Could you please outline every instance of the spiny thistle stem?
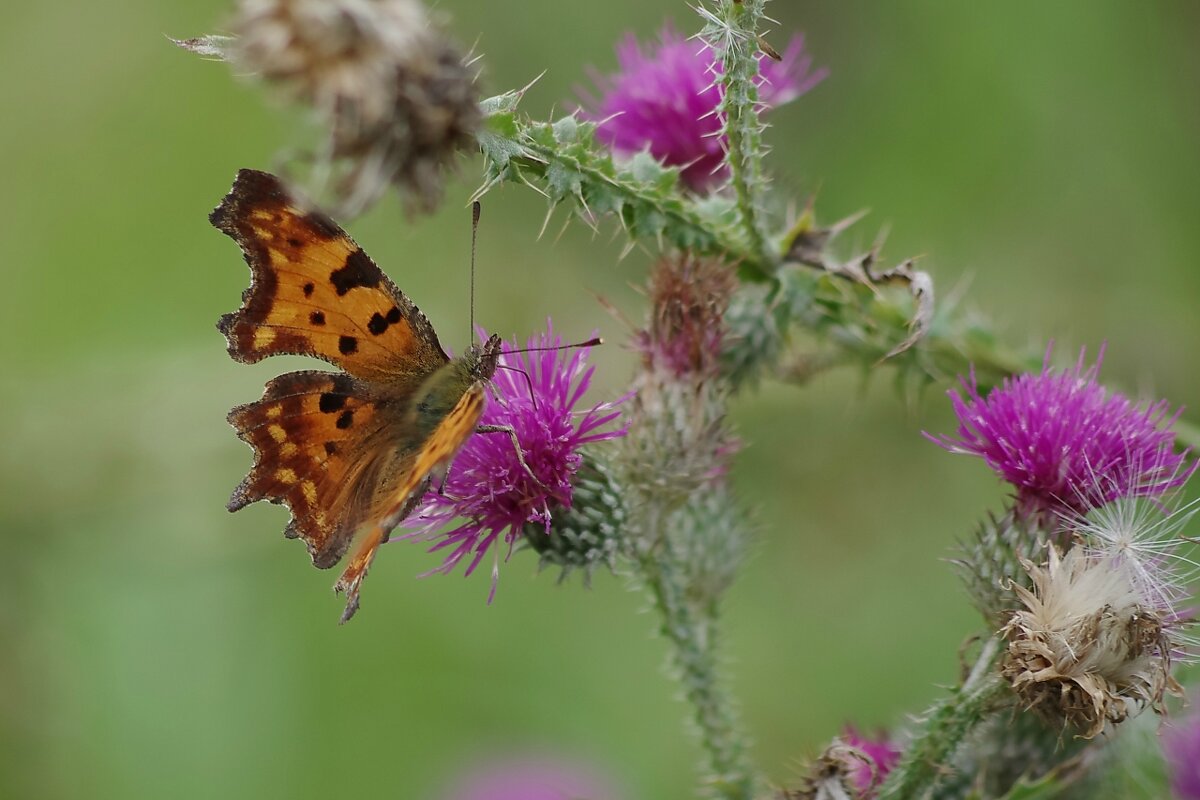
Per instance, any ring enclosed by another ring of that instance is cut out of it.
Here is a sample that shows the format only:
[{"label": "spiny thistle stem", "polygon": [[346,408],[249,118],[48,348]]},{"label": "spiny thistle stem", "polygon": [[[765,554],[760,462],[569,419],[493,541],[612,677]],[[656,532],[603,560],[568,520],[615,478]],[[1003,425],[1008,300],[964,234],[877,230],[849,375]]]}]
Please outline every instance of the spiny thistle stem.
[{"label": "spiny thistle stem", "polygon": [[613,215],[627,232],[631,247],[638,240],[656,240],[660,247],[667,242],[682,251],[717,257],[738,265],[741,278],[759,283],[770,279],[766,267],[758,262],[758,255],[748,249],[738,225],[734,205],[719,198],[702,202],[680,190],[678,168],[665,167],[645,153],[627,161],[617,159],[596,140],[597,124],[570,116],[550,122],[530,119],[516,111],[524,90],[494,96],[480,104],[486,120],[476,137],[485,161],[483,183],[471,199],[478,199],[501,183],[521,183],[547,198],[552,209],[564,203],[591,228],[605,215]]},{"label": "spiny thistle stem", "polygon": [[956,750],[970,731],[986,718],[994,703],[1009,690],[995,668],[1002,648],[999,638],[990,638],[983,647],[968,677],[954,693],[936,704],[927,714],[923,729],[907,747],[899,764],[892,770],[878,795],[878,800],[911,800],[924,797],[947,775],[947,767]]},{"label": "spiny thistle stem", "polygon": [[765,0],[721,0],[715,12],[699,9],[707,24],[701,34],[717,55],[723,71],[714,78],[722,90],[722,99],[717,111],[723,123],[722,132],[727,144],[731,183],[736,193],[739,216],[751,250],[758,256],[758,260],[770,271],[779,263],[779,255],[770,244],[770,234],[763,219],[763,193],[766,181],[761,161],[766,150],[761,136],[764,126],[759,117],[759,93],[756,81],[759,75],[758,52],[758,27],[764,16]]},{"label": "spiny thistle stem", "polygon": [[716,603],[710,603],[702,612],[689,602],[686,581],[669,556],[659,555],[639,558],[639,570],[661,619],[661,633],[673,647],[672,660],[687,699],[694,709],[694,720],[707,755],[708,785],[715,797],[725,800],[752,800],[759,784],[748,756],[748,748],[740,732],[733,700],[722,685],[715,653]]},{"label": "spiny thistle stem", "polygon": [[628,414],[629,428],[616,461],[624,468],[630,512],[623,546],[660,616],[660,632],[669,643],[672,671],[692,709],[691,718],[707,756],[703,768],[707,793],[723,800],[752,800],[761,783],[750,764],[748,744],[737,723],[736,707],[720,675],[718,653],[718,613],[720,597],[733,580],[745,539],[744,522],[724,477],[736,445],[727,421],[729,390],[719,376],[723,318],[735,281],[727,264],[685,256],[661,258],[648,284],[652,307],[647,326],[633,337],[642,358],[642,370],[635,376]]},{"label": "spiny thistle stem", "polygon": [[[647,182],[639,182],[630,175],[616,174],[610,159],[600,159],[595,163],[582,153],[522,137],[519,142],[520,152],[508,160],[509,172],[489,177],[489,186],[514,179],[557,201],[561,200],[551,186],[547,192],[530,181],[530,177],[549,182],[555,176],[579,176],[572,193],[588,222],[594,222],[594,214],[611,209],[616,212],[632,235],[663,235],[677,247],[700,253],[718,253],[748,266],[746,272],[753,273],[758,271],[756,256],[747,250],[744,243],[726,235],[697,212],[694,204],[663,196],[660,186]],[[589,201],[589,195],[611,193],[613,200],[610,204],[599,205]],[[536,131],[536,124],[531,124],[529,131]]]}]

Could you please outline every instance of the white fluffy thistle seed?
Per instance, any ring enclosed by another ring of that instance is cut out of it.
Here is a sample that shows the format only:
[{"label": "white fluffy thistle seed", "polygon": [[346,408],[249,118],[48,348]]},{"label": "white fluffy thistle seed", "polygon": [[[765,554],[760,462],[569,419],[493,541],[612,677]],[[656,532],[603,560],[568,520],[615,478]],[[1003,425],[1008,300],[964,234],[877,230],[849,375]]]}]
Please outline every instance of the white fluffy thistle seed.
[{"label": "white fluffy thistle seed", "polygon": [[1187,587],[1199,571],[1197,562],[1179,552],[1182,531],[1200,509],[1200,500],[1175,509],[1145,498],[1123,497],[1092,510],[1085,515],[1071,515],[1064,519],[1065,528],[1071,532],[1087,553],[1096,558],[1110,558],[1125,564],[1136,589],[1145,602],[1169,615],[1188,599]]},{"label": "white fluffy thistle seed", "polygon": [[1015,611],[1002,632],[1009,645],[1001,663],[1001,672],[1027,707],[1076,729],[1087,739],[1099,734],[1108,722],[1118,723],[1149,706],[1159,711],[1164,693],[1180,691],[1170,672],[1171,656],[1179,648],[1176,617],[1145,594],[1129,558],[1091,553],[1077,546],[1063,556],[1052,546],[1045,566],[1022,562],[1033,583],[1032,590],[1015,585],[1011,588],[1025,608]]}]

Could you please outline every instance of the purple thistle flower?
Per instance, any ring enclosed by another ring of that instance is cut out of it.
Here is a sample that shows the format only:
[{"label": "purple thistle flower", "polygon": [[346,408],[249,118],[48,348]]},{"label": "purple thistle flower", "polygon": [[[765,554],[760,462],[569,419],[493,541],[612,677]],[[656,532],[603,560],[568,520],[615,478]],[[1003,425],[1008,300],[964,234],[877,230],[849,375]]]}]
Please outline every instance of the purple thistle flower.
[{"label": "purple thistle flower", "polygon": [[[667,165],[682,167],[682,180],[691,189],[700,193],[727,179],[728,170],[724,163],[724,142],[720,135],[722,125],[715,112],[721,100],[721,90],[714,82],[722,68],[703,41],[685,39],[668,25],[661,31],[658,45],[645,51],[634,35],[628,33],[616,49],[620,71],[610,76],[592,76],[602,96],[599,101],[581,92],[589,109],[584,116],[601,121],[596,133],[616,152],[630,155],[645,149]],[[764,108],[772,108],[794,100],[814,87],[828,75],[826,67],[811,71],[812,57],[804,52],[804,37],[798,34],[791,39],[779,63],[760,54],[759,101]]]},{"label": "purple thistle flower", "polygon": [[1027,513],[1050,511],[1061,514],[1081,514],[1121,497],[1155,497],[1184,484],[1198,466],[1187,464],[1187,452],[1175,454],[1172,427],[1180,411],[1171,414],[1166,400],[1143,406],[1118,393],[1110,392],[1095,381],[1105,352],[1103,346],[1094,366],[1084,368],[1084,350],[1072,368],[1056,372],[1049,365],[1049,348],[1040,374],[1027,373],[1008,378],[985,398],[980,395],[973,371],[970,382],[960,380],[966,399],[955,390],[949,391],[959,423],[957,437],[924,435],[951,452],[977,455],[1017,490],[1018,508]]},{"label": "purple thistle flower", "polygon": [[1193,713],[1182,719],[1169,724],[1163,729],[1161,741],[1167,764],[1171,787],[1174,795],[1179,800],[1200,800],[1200,715]]},{"label": "purple thistle flower", "polygon": [[[517,346],[506,342],[488,392],[488,404],[479,424],[508,426],[514,430],[525,460],[536,482],[521,464],[511,438],[501,433],[472,435],[452,462],[442,493],[433,488],[403,526],[413,529],[400,538],[434,541],[431,552],[450,549],[442,564],[430,572],[448,573],[466,559],[465,575],[470,575],[499,538],[511,548],[528,522],[550,528],[552,511],[571,508],[572,480],[582,461],[581,446],[622,436],[626,429],[606,427],[618,417],[617,402],[596,404],[586,409],[576,409],[589,386],[594,368],[587,366],[584,350],[546,349],[533,352],[511,353]],[[548,324],[547,333],[530,337],[528,348],[561,348],[563,343]],[[490,602],[495,592],[499,555],[495,554]],[[456,526],[443,530],[454,520],[463,520]]]},{"label": "purple thistle flower", "polygon": [[474,768],[466,777],[460,779],[451,791],[444,796],[449,800],[616,800],[617,796],[612,788],[585,766],[563,761],[540,758],[531,760],[499,761]]},{"label": "purple thistle flower", "polygon": [[883,732],[878,733],[875,738],[868,738],[860,735],[854,727],[848,726],[841,736],[845,744],[859,751],[869,759],[871,764],[856,759],[849,776],[861,797],[874,797],[873,790],[879,787],[898,762],[902,752]]}]

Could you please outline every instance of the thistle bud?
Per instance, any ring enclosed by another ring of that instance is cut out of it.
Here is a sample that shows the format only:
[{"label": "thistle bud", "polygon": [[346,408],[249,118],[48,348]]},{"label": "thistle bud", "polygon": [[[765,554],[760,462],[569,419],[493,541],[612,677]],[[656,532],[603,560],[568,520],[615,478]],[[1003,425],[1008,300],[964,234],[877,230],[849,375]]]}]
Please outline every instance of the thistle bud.
[{"label": "thistle bud", "polygon": [[572,503],[571,507],[557,506],[551,512],[552,524],[527,523],[523,529],[526,545],[538,553],[542,567],[553,565],[561,569],[559,580],[565,580],[574,569],[582,570],[585,586],[589,581],[596,567],[602,564],[612,570],[619,548],[619,539],[625,520],[624,494],[607,466],[593,455],[585,452],[574,479]]},{"label": "thistle bud", "polygon": [[1045,535],[1026,518],[1010,509],[1006,514],[1000,517],[990,516],[978,526],[972,539],[963,543],[959,555],[951,562],[958,568],[971,600],[991,626],[1000,627],[1007,621],[1019,603],[1012,590],[1012,583],[1030,588],[1029,576],[1021,567],[1022,560],[1034,560],[1045,549]]},{"label": "thistle bud", "polygon": [[630,433],[622,448],[626,481],[632,487],[649,487],[655,506],[674,511],[698,493],[722,480],[739,445],[730,432],[725,416],[728,387],[720,375],[720,353],[725,332],[724,315],[736,282],[728,265],[680,253],[665,256],[656,266],[647,289],[653,304],[646,328],[635,333],[634,342],[642,357],[642,370],[635,379],[629,413]]},{"label": "thistle bud", "polygon": [[653,310],[647,329],[638,333],[635,341],[647,368],[664,369],[678,377],[693,376],[703,379],[717,375],[725,330],[724,316],[737,283],[731,268],[720,261],[695,257],[688,254],[674,254],[660,260],[651,276],[649,290]]}]

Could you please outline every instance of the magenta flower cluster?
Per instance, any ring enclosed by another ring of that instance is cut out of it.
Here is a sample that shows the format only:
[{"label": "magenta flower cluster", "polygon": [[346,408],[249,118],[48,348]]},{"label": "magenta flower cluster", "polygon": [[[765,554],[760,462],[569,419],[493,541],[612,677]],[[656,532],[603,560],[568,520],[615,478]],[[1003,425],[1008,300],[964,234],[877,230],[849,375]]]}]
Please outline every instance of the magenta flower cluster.
[{"label": "magenta flower cluster", "polygon": [[867,760],[857,761],[850,775],[851,780],[860,797],[867,798],[874,796],[874,790],[880,786],[901,757],[902,751],[882,732],[871,738],[863,736],[853,727],[849,727],[843,732],[842,739],[844,743],[858,750]]},{"label": "magenta flower cluster", "polygon": [[[601,121],[597,133],[616,153],[631,154],[646,150],[667,165],[681,167],[683,181],[689,188],[702,193],[727,179],[720,119],[715,115],[722,96],[716,82],[722,70],[709,47],[701,40],[686,39],[669,26],[663,28],[657,45],[645,49],[631,33],[617,47],[619,71],[611,76],[593,76],[602,98],[595,99],[582,92],[587,118]],[[760,55],[759,101],[767,110],[791,101],[810,90],[829,74],[825,68],[812,70],[812,57],[805,53],[803,35],[793,37],[778,62]]]},{"label": "magenta flower cluster", "polygon": [[[512,548],[527,523],[550,529],[552,511],[571,508],[572,480],[582,461],[582,446],[620,436],[626,431],[611,425],[618,417],[617,403],[599,403],[580,409],[595,369],[587,365],[584,349],[561,349],[564,341],[549,328],[547,333],[531,337],[526,348],[540,348],[529,352],[515,352],[518,346],[506,342],[489,391],[489,400],[480,425],[508,426],[515,432],[528,472],[522,464],[511,437],[501,433],[472,435],[453,461],[443,487],[430,490],[417,510],[402,524],[411,530],[400,538],[434,541],[431,551],[448,551],[442,564],[431,572],[449,572],[465,560],[465,575],[470,575],[498,540]],[[493,595],[498,571],[499,554],[494,552]]]},{"label": "magenta flower cluster", "polygon": [[949,391],[959,423],[956,436],[926,436],[949,451],[979,456],[1006,481],[1015,486],[1019,508],[1029,512],[1083,513],[1120,497],[1155,497],[1184,484],[1198,466],[1187,462],[1187,453],[1174,452],[1175,437],[1170,428],[1180,412],[1171,412],[1167,401],[1139,405],[1120,393],[1108,391],[1096,381],[1103,356],[1103,347],[1094,365],[1085,368],[1083,351],[1073,367],[1059,371],[1049,367],[1049,350],[1041,372],[1014,376],[983,397],[974,378],[961,382],[966,398],[954,390]]}]

